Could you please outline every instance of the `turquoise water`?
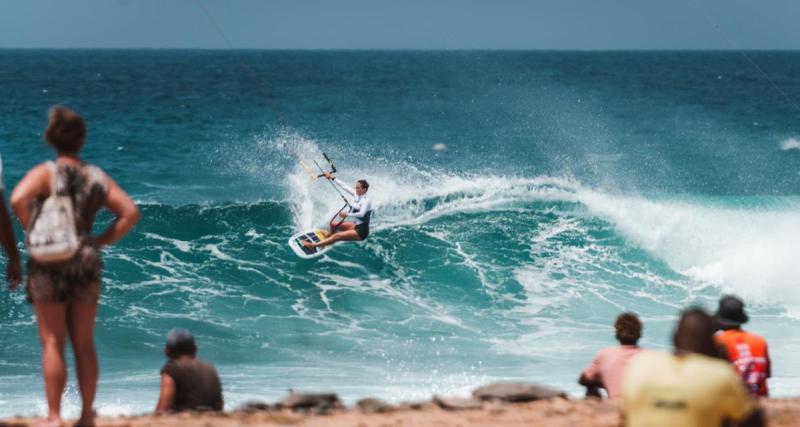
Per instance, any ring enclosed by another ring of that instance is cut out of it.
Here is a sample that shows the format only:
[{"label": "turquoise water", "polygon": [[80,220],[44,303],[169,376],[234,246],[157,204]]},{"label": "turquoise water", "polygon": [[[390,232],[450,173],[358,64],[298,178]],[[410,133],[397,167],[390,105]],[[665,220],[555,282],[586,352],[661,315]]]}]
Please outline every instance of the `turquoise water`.
[{"label": "turquoise water", "polygon": [[[339,392],[349,402],[369,394],[395,401],[464,392],[495,379],[537,380],[579,394],[576,377],[597,349],[614,343],[611,322],[621,310],[634,310],[645,320],[644,346],[666,349],[678,310],[695,303],[712,309],[721,292],[735,292],[747,299],[752,320],[748,327],[769,339],[774,363],[773,395],[798,395],[800,303],[796,249],[800,240],[800,132],[797,128],[800,52],[748,52],[773,82],[769,83],[741,54],[710,52],[609,52],[587,53],[541,52],[48,51],[0,50],[0,141],[7,185],[11,188],[29,167],[51,155],[40,138],[50,104],[69,104],[85,116],[91,129],[84,157],[106,169],[142,205],[142,221],[123,242],[105,251],[107,272],[96,332],[102,370],[97,405],[100,414],[145,412],[155,407],[165,333],[174,326],[194,331],[203,357],[215,363],[221,373],[228,409],[250,399],[276,400],[289,389]],[[310,182],[297,160],[321,159],[321,151],[332,156],[344,180],[368,179],[376,213],[368,242],[339,245],[317,261],[300,261],[284,243],[297,229],[325,223],[341,202],[325,182]],[[0,304],[0,416],[44,411],[35,320],[22,292],[2,293]],[[64,407],[68,415],[77,413],[79,400],[72,369]],[[97,227],[109,224],[104,214]]]}]

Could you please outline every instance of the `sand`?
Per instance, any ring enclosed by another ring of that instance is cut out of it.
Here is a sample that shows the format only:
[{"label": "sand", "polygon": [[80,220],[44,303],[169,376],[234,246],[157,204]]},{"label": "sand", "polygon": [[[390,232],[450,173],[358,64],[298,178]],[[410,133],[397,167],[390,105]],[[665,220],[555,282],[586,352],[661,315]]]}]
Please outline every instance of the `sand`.
[{"label": "sand", "polygon": [[[234,411],[223,413],[184,413],[160,416],[148,415],[125,417],[102,417],[97,420],[98,427],[183,427],[286,426],[331,427],[389,427],[402,426],[469,427],[473,426],[534,427],[540,426],[557,427],[616,427],[620,424],[619,410],[612,402],[593,400],[572,400],[554,398],[546,400],[524,403],[482,403],[478,409],[447,410],[431,402],[396,408],[387,413],[367,413],[358,409],[341,409],[326,415],[318,415],[293,412],[287,409],[280,410]],[[769,399],[760,402],[767,416],[768,424],[773,427],[786,427],[800,425],[800,399]],[[42,419],[28,418],[14,418],[0,421],[1,427],[20,427],[34,426]],[[67,422],[66,426],[72,426],[73,420]]]}]

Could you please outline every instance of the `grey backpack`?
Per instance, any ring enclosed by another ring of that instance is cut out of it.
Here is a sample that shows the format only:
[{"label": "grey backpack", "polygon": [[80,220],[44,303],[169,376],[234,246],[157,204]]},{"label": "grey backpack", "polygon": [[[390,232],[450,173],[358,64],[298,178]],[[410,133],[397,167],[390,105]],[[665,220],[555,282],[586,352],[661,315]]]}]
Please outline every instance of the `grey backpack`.
[{"label": "grey backpack", "polygon": [[51,161],[47,163],[50,168],[51,180],[51,189],[49,197],[45,200],[27,233],[26,243],[30,256],[37,261],[45,263],[51,263],[65,261],[73,257],[80,246],[75,219],[74,207],[70,195],[58,195],[58,174],[56,164]]}]

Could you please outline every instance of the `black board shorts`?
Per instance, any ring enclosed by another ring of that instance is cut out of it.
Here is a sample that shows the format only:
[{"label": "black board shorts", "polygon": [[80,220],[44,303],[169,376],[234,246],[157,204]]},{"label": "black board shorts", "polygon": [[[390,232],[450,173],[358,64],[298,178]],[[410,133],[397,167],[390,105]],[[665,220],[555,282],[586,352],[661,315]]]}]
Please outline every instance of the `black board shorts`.
[{"label": "black board shorts", "polygon": [[355,230],[357,234],[360,238],[361,240],[365,240],[369,234],[369,225],[364,223],[363,223],[356,225]]}]

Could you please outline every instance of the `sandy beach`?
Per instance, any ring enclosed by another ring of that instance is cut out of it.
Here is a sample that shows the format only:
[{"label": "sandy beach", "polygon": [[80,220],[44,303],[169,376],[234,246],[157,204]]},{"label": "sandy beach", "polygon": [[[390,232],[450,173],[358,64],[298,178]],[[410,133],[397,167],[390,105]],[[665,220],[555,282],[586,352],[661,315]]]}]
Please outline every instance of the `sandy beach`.
[{"label": "sandy beach", "polygon": [[[185,427],[284,426],[333,427],[355,426],[362,427],[414,426],[461,427],[476,426],[533,427],[537,426],[560,427],[606,427],[619,426],[621,421],[617,406],[611,402],[595,400],[571,400],[560,398],[521,403],[483,402],[475,409],[446,409],[433,401],[394,407],[381,412],[355,408],[340,409],[321,415],[287,409],[239,410],[220,413],[184,413],[160,416],[150,415],[111,417],[100,417],[97,421],[98,427]],[[767,416],[768,425],[775,427],[796,426],[800,416],[800,398],[785,399],[767,399],[760,402]],[[11,418],[0,421],[2,427],[31,427],[41,420],[36,418]],[[70,427],[75,420],[70,420],[66,425]]]}]

